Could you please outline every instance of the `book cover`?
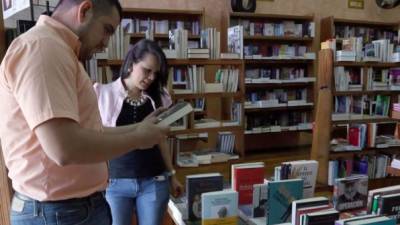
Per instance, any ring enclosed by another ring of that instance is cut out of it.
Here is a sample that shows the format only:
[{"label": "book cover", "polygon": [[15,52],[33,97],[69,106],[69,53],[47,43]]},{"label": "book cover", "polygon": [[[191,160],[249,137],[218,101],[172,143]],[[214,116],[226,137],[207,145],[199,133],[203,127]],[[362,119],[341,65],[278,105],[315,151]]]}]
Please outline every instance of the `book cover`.
[{"label": "book cover", "polygon": [[366,207],[367,203],[368,183],[368,176],[364,175],[357,175],[343,178],[339,178],[335,180],[333,196],[333,203],[335,207],[338,211],[341,211]]},{"label": "book cover", "polygon": [[265,209],[266,203],[268,199],[268,184],[266,183],[264,184],[255,184],[253,185],[253,189],[252,212],[252,217],[256,218],[259,217],[265,217]]},{"label": "book cover", "polygon": [[228,52],[231,53],[235,53],[240,55],[240,58],[243,58],[243,26],[239,25],[237,26],[235,26],[228,28],[228,37],[227,35],[228,41]]},{"label": "book cover", "polygon": [[224,191],[209,192],[201,194],[202,202],[202,225],[215,225],[219,224],[230,225],[236,225],[238,222],[238,192],[231,190],[222,190]]},{"label": "book cover", "polygon": [[376,195],[384,195],[400,193],[400,185],[393,185],[395,186],[391,186],[377,189],[370,190],[368,193],[367,210],[368,213],[371,213],[372,204],[373,200]]},{"label": "book cover", "polygon": [[318,162],[314,160],[298,160],[300,161],[284,162],[283,164],[291,164],[290,171],[288,178],[291,179],[299,178],[303,179],[304,183],[303,192],[303,197],[306,198],[310,198],[314,196],[314,192],[316,183],[316,179],[318,171]]},{"label": "book cover", "polygon": [[305,208],[316,207],[320,207],[324,206],[329,205],[329,199],[325,197],[314,197],[312,198],[308,198],[304,199],[296,200],[292,202],[292,218],[291,220],[292,224],[297,225],[299,224],[299,215],[298,211]]},{"label": "book cover", "polygon": [[321,211],[317,212],[311,213],[305,215],[305,223],[303,224],[314,225],[334,225],[335,221],[339,219],[339,213],[337,210],[333,209],[330,209]]},{"label": "book cover", "polygon": [[381,215],[383,215],[393,219],[395,219],[397,224],[400,223],[400,193],[396,193],[396,194],[385,195],[381,196],[379,206],[378,213]]},{"label": "book cover", "polygon": [[187,102],[182,101],[177,103],[165,111],[161,113],[157,116],[158,122],[158,124],[165,125],[170,125],[174,122],[178,120],[194,110],[191,104]]},{"label": "book cover", "polygon": [[187,207],[188,213],[188,220],[193,221],[200,220],[202,211],[201,201],[201,197],[202,193],[210,192],[215,191],[221,191],[223,188],[223,176],[219,173],[209,173],[205,174],[199,174],[186,176],[186,196],[188,203]]},{"label": "book cover", "polygon": [[255,184],[260,184],[264,183],[264,163],[259,163],[232,164],[232,186],[233,190],[236,190],[239,194],[239,204],[252,204],[253,186]]},{"label": "book cover", "polygon": [[267,225],[270,225],[280,223],[289,222],[291,217],[292,206],[292,202],[295,200],[301,199],[303,194],[303,179],[287,179],[289,180],[272,181],[268,182],[268,197],[266,214],[267,220]]}]

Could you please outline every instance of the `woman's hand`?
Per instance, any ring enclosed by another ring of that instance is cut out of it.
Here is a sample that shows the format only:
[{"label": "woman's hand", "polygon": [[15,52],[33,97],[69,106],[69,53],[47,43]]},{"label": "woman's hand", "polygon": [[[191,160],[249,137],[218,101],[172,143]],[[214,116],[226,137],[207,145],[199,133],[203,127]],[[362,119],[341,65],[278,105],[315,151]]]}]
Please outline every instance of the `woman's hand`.
[{"label": "woman's hand", "polygon": [[172,196],[175,197],[175,198],[180,196],[183,192],[183,186],[178,180],[175,175],[172,175],[170,185],[170,191]]}]

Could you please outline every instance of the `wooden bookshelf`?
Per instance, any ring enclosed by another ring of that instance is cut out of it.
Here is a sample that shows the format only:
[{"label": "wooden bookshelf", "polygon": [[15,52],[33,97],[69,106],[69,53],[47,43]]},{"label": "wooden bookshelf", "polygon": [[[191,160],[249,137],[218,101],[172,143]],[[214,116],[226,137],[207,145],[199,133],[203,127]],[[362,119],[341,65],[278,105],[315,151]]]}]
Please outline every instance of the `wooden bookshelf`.
[{"label": "wooden bookshelf", "polygon": [[[303,46],[307,48],[307,52],[314,52],[314,40],[313,35],[306,30],[297,31],[298,25],[303,29],[314,24],[314,15],[297,16],[293,15],[250,13],[230,13],[228,26],[243,25],[243,47],[257,45],[260,52],[252,54],[259,54],[253,58],[244,56],[245,70],[256,69],[262,69],[277,70],[281,71],[283,78],[285,75],[282,71],[292,67],[303,71],[306,77],[315,75],[314,66],[315,61],[312,57],[308,58],[302,56],[292,57],[276,56],[271,52],[265,51],[264,45],[268,49],[274,46]],[[310,136],[302,136],[301,133],[309,131],[300,130],[287,132],[263,132],[255,134],[245,135],[246,154],[255,151],[261,151],[261,147],[257,147],[254,143],[258,143],[266,149],[279,147],[279,148],[299,146],[299,140],[296,136],[306,139]],[[312,120],[313,114],[313,105],[302,105],[298,106],[269,107],[257,108],[245,108],[246,124],[250,129],[245,131],[249,134],[253,125],[248,124],[256,124],[255,121],[263,117],[273,118],[279,122],[286,116],[288,117],[297,114],[301,115],[306,114],[309,119]],[[315,82],[289,82],[287,83],[244,83],[247,98],[256,92],[257,97],[262,92],[276,93],[274,91],[281,88],[285,94],[303,90],[307,96],[307,103],[313,103]],[[286,30],[281,34],[274,31],[268,33],[263,29],[270,29],[264,25],[269,23],[280,24],[283,28],[283,22],[291,24],[296,27],[291,34],[289,30]],[[288,134],[291,135],[284,142],[278,143],[277,135],[284,136]],[[273,143],[270,145],[261,144],[257,139]],[[308,139],[308,143],[311,144],[311,139]],[[252,32],[254,25],[254,35]]]},{"label": "wooden bookshelf", "polygon": [[201,25],[204,25],[204,9],[200,10],[189,10],[171,9],[139,8],[123,8],[123,18],[129,17],[133,17],[145,20],[149,19],[156,20],[172,20],[193,21],[197,20],[201,21]]},{"label": "wooden bookshelf", "polygon": [[[171,135],[198,133],[208,133],[209,139],[206,143],[193,141],[190,145],[194,145],[191,151],[205,149],[215,148],[218,140],[218,133],[229,131],[235,136],[235,153],[243,157],[245,156],[244,145],[244,119],[243,115],[244,111],[244,103],[243,99],[244,93],[244,67],[243,60],[221,59],[217,59],[213,60],[209,59],[168,59],[168,65],[172,68],[180,68],[195,65],[204,67],[205,71],[204,76],[204,81],[207,83],[213,83],[215,80],[215,74],[218,69],[223,68],[232,68],[237,69],[239,73],[238,88],[236,92],[226,92],[208,93],[202,92],[196,93],[180,94],[174,93],[174,87],[170,85],[169,90],[174,101],[182,100],[193,101],[196,99],[203,99],[205,102],[205,107],[201,114],[194,112],[189,116],[186,130],[172,131]],[[236,102],[242,105],[240,110],[241,120],[241,124],[234,126],[225,126],[205,128],[195,128],[195,119],[202,118],[211,118],[223,122],[231,119],[231,112],[232,102]],[[174,76],[170,74],[169,79],[172,80]]]},{"label": "wooden bookshelf", "polygon": [[314,63],[314,60],[312,59],[245,59],[246,66],[247,65],[261,65],[268,64],[272,65],[281,64],[288,65],[288,64],[292,65],[305,64],[310,64]]},{"label": "wooden bookshelf", "polygon": [[307,37],[301,37],[283,36],[262,36],[256,35],[258,36],[244,36],[244,40],[261,41],[271,41],[290,42],[312,42],[313,40],[313,38]]},{"label": "wooden bookshelf", "polygon": [[292,82],[294,83],[289,82],[285,82],[283,83],[246,83],[246,88],[249,90],[253,88],[277,88],[281,87],[290,88],[297,88],[307,86],[314,85],[314,82]]},{"label": "wooden bookshelf", "polygon": [[[169,66],[175,66],[196,65],[241,65],[243,64],[243,60],[235,59],[217,59],[213,60],[207,59],[168,59],[167,61]],[[122,60],[108,60],[100,59],[102,60],[98,60],[98,65],[101,66],[121,66],[123,62]]]},{"label": "wooden bookshelf", "polygon": [[276,14],[272,14],[254,13],[234,12],[235,13],[231,13],[230,16],[232,18],[251,19],[275,19],[279,21],[286,20],[293,20],[297,21],[301,20],[306,21],[310,21],[314,19],[314,16],[312,15],[298,16],[300,15],[292,15]]},{"label": "wooden bookshelf", "polygon": [[[145,38],[145,34],[143,33],[134,33],[130,35],[132,39],[133,38],[137,39],[141,39]],[[167,34],[160,34],[156,33],[155,35],[154,33],[154,38],[157,39],[169,39],[169,35]],[[200,39],[200,35],[196,35],[190,34],[188,35],[188,39]]]},{"label": "wooden bookshelf", "polygon": [[[352,158],[356,155],[373,155],[381,153],[394,154],[392,153],[398,154],[400,150],[400,147],[397,146],[385,148],[365,148],[360,151],[353,151],[335,152],[331,151],[331,147],[330,143],[332,134],[332,129],[326,129],[327,127],[331,127],[334,125],[377,123],[397,122],[393,118],[381,116],[363,116],[366,118],[360,119],[345,119],[332,121],[331,115],[333,111],[333,100],[334,96],[343,95],[374,95],[383,94],[392,96],[400,93],[396,91],[387,90],[383,91],[374,91],[365,90],[364,85],[361,91],[335,91],[333,72],[335,66],[342,66],[353,65],[365,67],[371,66],[371,63],[337,63],[333,62],[333,52],[329,49],[320,50],[319,57],[319,77],[317,86],[323,88],[319,94],[316,111],[317,111],[316,118],[312,149],[311,154],[311,158],[319,161],[319,171],[318,182],[323,186],[327,184],[328,180],[328,170],[329,160],[332,160],[340,158]],[[370,179],[369,188],[377,188],[395,184],[400,184],[400,179],[389,177],[384,178]],[[396,64],[386,63],[385,67],[390,68]],[[383,65],[378,63],[374,65]],[[391,102],[395,99],[391,98]]]},{"label": "wooden bookshelf", "polygon": [[400,90],[370,90],[366,91],[336,91],[332,94],[336,96],[348,95],[352,96],[363,95],[375,95],[379,94],[384,95],[389,95],[395,93],[396,93],[400,94]]},{"label": "wooden bookshelf", "polygon": [[243,94],[239,92],[240,93],[235,92],[235,93],[224,92],[218,93],[207,93],[201,92],[203,93],[199,93],[181,94],[174,94],[174,92],[171,96],[176,99],[191,99],[209,97],[216,97],[225,98],[229,97],[234,98],[240,98],[244,97],[242,96]]},{"label": "wooden bookshelf", "polygon": [[215,132],[232,131],[242,131],[244,127],[240,126],[227,126],[223,127],[221,126],[219,127],[201,128],[193,128],[176,131],[170,131],[170,135],[187,134],[200,133],[211,132]]},{"label": "wooden bookshelf", "polygon": [[313,106],[314,105],[302,105],[298,106],[292,106],[274,107],[267,107],[249,108],[245,108],[246,113],[262,113],[268,111],[280,111],[297,110],[312,110]]},{"label": "wooden bookshelf", "polygon": [[385,62],[387,63],[381,62],[335,62],[334,65],[335,66],[353,67],[372,67],[385,68],[389,68],[396,67],[400,66],[400,63],[393,63]]},{"label": "wooden bookshelf", "polygon": [[237,66],[242,66],[243,62],[242,60],[234,59],[168,59],[168,65],[172,66],[189,65],[217,65],[217,66],[221,65],[225,65],[230,66],[228,65]]}]

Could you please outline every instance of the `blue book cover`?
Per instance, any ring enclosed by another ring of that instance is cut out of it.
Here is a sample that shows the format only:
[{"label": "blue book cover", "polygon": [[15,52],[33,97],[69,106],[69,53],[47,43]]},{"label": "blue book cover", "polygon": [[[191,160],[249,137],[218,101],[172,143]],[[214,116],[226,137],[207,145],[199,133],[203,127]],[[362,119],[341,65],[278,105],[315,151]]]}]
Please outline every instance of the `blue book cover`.
[{"label": "blue book cover", "polygon": [[225,190],[221,191],[203,193],[201,197],[202,199],[202,225],[215,225],[219,224],[230,225],[236,225],[238,222],[238,193],[233,190]]},{"label": "blue book cover", "polygon": [[272,181],[268,183],[268,198],[266,210],[267,225],[279,224],[280,223],[290,222],[292,206],[291,207],[292,201],[302,199],[303,195],[303,179],[287,179],[289,180]]},{"label": "blue book cover", "polygon": [[202,207],[201,204],[201,197],[202,193],[217,191],[221,191],[223,188],[223,176],[219,173],[208,173],[206,174],[198,174],[186,176],[186,195],[188,203],[188,208],[187,206],[188,214],[188,220],[193,221],[200,220],[201,218]]}]

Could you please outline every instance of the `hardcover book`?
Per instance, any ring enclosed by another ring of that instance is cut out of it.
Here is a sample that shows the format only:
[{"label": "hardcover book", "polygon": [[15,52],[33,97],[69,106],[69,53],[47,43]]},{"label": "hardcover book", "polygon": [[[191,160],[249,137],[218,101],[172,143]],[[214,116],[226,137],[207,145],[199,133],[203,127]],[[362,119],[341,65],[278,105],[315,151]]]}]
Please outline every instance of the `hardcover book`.
[{"label": "hardcover book", "polygon": [[349,176],[351,177],[340,178],[335,180],[333,196],[333,203],[335,207],[338,211],[341,211],[366,207],[367,203],[368,183],[368,176],[364,175]]},{"label": "hardcover book", "polygon": [[253,163],[233,164],[232,167],[231,179],[232,183],[232,189],[237,191],[239,194],[239,205],[246,204],[252,204],[253,186],[255,184],[260,184],[264,183],[264,162],[256,162],[258,163]]},{"label": "hardcover book", "polygon": [[303,179],[287,179],[289,180],[272,181],[268,182],[268,197],[266,214],[267,220],[267,225],[270,225],[287,222],[290,222],[292,209],[292,202],[301,199],[303,196]]},{"label": "hardcover book", "polygon": [[201,199],[201,195],[206,192],[221,191],[223,188],[223,176],[219,173],[208,173],[204,174],[198,174],[186,176],[186,195],[188,203],[187,207],[188,213],[188,220],[193,221],[200,220],[202,211]]},{"label": "hardcover book", "polygon": [[202,225],[216,225],[220,224],[229,225],[236,225],[238,222],[238,192],[231,190],[222,190],[224,191],[209,192],[201,194],[202,202]]},{"label": "hardcover book", "polygon": [[170,125],[176,121],[183,117],[194,110],[191,104],[187,102],[178,102],[178,103],[174,105],[165,111],[161,113],[157,116],[158,122],[158,124],[165,125]]},{"label": "hardcover book", "polygon": [[266,183],[264,184],[254,184],[253,186],[253,190],[252,213],[252,217],[256,218],[259,217],[265,217],[265,209],[266,203],[268,199],[268,184]]}]

